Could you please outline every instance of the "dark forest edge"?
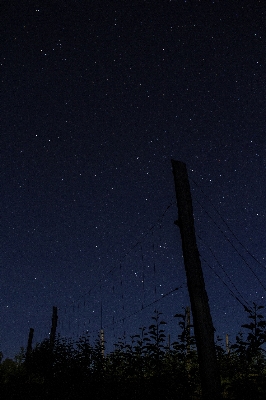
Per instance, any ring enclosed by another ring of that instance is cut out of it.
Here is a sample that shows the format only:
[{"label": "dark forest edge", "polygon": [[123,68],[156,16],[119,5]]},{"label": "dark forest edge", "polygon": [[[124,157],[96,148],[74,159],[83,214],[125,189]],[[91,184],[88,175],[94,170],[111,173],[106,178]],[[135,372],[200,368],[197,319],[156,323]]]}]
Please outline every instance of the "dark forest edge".
[{"label": "dark forest edge", "polygon": [[[140,328],[138,334],[131,336],[129,342],[124,338],[119,339],[111,353],[103,355],[104,346],[100,337],[92,344],[88,335],[81,336],[77,341],[57,336],[53,344],[48,338],[37,344],[27,356],[23,348],[13,361],[8,358],[0,362],[0,397],[4,400],[31,399],[52,399],[87,400],[91,399],[114,400],[165,399],[196,400],[201,399],[200,381],[197,354],[194,337],[191,333],[193,327],[187,324],[186,312],[176,315],[179,321],[180,331],[176,341],[169,344],[164,329],[165,323],[160,312],[155,309],[151,326]],[[220,368],[223,398],[235,400],[266,399],[266,359],[263,347],[266,341],[266,322],[261,312],[264,307],[253,304],[252,309],[246,308],[248,322],[242,325],[243,331],[236,336],[235,343],[226,348],[221,345],[221,339],[216,338],[216,351]]]}]

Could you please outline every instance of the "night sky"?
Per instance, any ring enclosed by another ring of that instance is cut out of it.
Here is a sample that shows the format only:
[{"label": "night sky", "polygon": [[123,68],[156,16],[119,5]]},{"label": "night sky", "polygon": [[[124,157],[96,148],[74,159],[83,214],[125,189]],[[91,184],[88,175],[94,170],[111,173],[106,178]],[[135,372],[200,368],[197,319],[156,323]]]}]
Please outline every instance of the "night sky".
[{"label": "night sky", "polygon": [[266,276],[266,173],[265,89],[266,85],[266,6],[264,1],[166,1],[121,1],[99,0],[1,1],[1,234],[0,285],[0,349],[6,357],[13,357],[27,342],[29,327],[35,328],[34,344],[49,336],[53,305],[58,307],[58,333],[75,338],[85,330],[94,338],[102,325],[109,350],[120,336],[136,334],[139,327],[149,325],[155,308],[161,311],[172,341],[176,339],[179,321],[173,316],[189,304],[179,228],[174,224],[177,214],[171,159],[183,161],[187,165],[192,193],[197,239],[214,325],[222,339],[229,332],[231,342],[246,319],[242,305],[265,304]]}]

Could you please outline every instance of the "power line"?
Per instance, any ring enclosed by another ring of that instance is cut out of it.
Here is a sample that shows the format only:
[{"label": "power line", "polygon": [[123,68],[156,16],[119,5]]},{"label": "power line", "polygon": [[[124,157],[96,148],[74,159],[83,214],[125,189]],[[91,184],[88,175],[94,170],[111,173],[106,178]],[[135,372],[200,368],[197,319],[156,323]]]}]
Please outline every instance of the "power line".
[{"label": "power line", "polygon": [[266,266],[265,266],[249,251],[237,237],[230,227],[226,221],[223,217],[210,199],[209,196],[206,195],[201,187],[193,180],[192,180],[193,182],[199,189],[208,200],[212,206],[213,208],[222,220],[226,226],[227,228],[237,241],[244,249],[259,265],[263,267],[264,271],[266,268]]},{"label": "power line", "polygon": [[131,317],[140,313],[147,308],[162,300],[163,298],[167,297],[171,294],[180,289],[183,287],[184,283],[183,284],[176,288],[171,290],[159,298],[148,304],[142,307],[138,310],[123,317],[118,320],[114,320],[116,321],[112,323],[105,326],[105,328],[118,324],[119,322],[123,322],[127,319],[131,318]]},{"label": "power line", "polygon": [[255,276],[258,281],[265,291],[266,291],[266,288],[258,276],[253,270],[249,264],[238,250],[235,246],[225,234],[221,228],[212,217],[208,211],[206,211],[206,210],[198,200],[195,201],[200,205],[203,210],[208,216],[216,226],[225,238],[230,244],[236,252],[246,265],[254,276]]},{"label": "power line", "polygon": [[[247,306],[240,300],[228,286],[224,281],[214,269],[201,255],[202,260],[206,263],[206,264],[214,273],[223,283],[227,288],[232,296],[233,297],[245,308],[243,309],[248,309],[248,304],[245,300],[245,302],[247,305]],[[242,298],[242,295],[241,296]]]},{"label": "power line", "polygon": [[[143,243],[145,239],[154,229],[158,224],[161,224],[161,222],[165,216],[168,210],[173,206],[174,202],[172,201],[165,209],[163,212],[160,216],[146,232],[146,233],[141,235],[137,240],[133,246],[131,246],[129,250],[121,257],[119,262],[120,268],[121,271],[122,262],[126,257],[134,251],[137,247]],[[89,295],[90,296],[92,291],[98,286],[102,284],[104,279],[118,268],[117,264],[116,264],[103,276],[105,277],[100,278],[88,291],[77,299],[72,301],[72,303],[69,307],[74,307],[74,303],[76,303],[80,301]],[[66,310],[67,306],[65,306]]]},{"label": "power line", "polygon": [[[210,251],[215,259],[217,263],[225,274],[240,297],[241,297],[244,303],[248,306],[248,304],[245,299],[239,291],[230,277],[225,270],[222,265],[217,258],[215,254],[211,248],[205,244],[201,237],[197,235],[197,236],[204,244]],[[237,297],[224,281],[214,269],[214,268],[209,265],[205,259],[201,256],[202,260],[212,269],[215,274],[222,282],[227,288],[230,292],[233,297],[234,297],[239,301],[238,297]],[[244,306],[242,302],[240,302],[243,306]]]}]

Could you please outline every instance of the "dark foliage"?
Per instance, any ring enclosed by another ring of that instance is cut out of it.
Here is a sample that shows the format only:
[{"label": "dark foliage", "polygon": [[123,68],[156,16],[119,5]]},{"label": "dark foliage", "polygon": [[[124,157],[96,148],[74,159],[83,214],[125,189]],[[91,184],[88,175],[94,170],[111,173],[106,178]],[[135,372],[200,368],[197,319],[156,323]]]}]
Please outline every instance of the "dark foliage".
[{"label": "dark foliage", "polygon": [[[164,327],[166,323],[161,318],[161,313],[155,310],[151,326],[139,328],[139,333],[131,337],[129,344],[124,337],[118,340],[114,351],[104,356],[104,345],[99,337],[93,345],[87,335],[80,337],[77,342],[57,336],[53,345],[46,339],[36,345],[27,360],[23,348],[15,360],[7,359],[0,361],[0,395],[3,400],[33,399],[38,400],[88,400],[92,399],[103,400],[150,400],[159,399],[196,400],[201,398],[200,382],[198,368],[198,360],[194,337],[191,333],[193,327],[188,322],[186,312],[176,315],[179,321],[180,331],[176,341],[172,343],[167,342]],[[220,366],[223,394],[223,399],[239,400],[266,399],[266,361],[263,346],[266,341],[266,322],[261,312],[264,307],[253,304],[253,309],[246,309],[248,316],[248,323],[242,325],[245,333],[239,333],[234,344],[230,346],[230,351],[224,349],[219,338],[216,343],[217,357]]]}]

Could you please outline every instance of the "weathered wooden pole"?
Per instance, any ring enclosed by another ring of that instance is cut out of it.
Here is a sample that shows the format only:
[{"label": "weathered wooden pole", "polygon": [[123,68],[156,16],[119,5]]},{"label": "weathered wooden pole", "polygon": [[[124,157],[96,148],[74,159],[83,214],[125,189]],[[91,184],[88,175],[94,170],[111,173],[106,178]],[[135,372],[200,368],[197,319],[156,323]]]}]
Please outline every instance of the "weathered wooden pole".
[{"label": "weathered wooden pole", "polygon": [[30,355],[32,351],[32,344],[34,332],[34,329],[32,328],[30,328],[28,339],[26,354],[26,360],[28,360]]},{"label": "weathered wooden pole", "polygon": [[227,333],[226,336],[226,352],[229,356],[230,352],[229,340],[229,336]]},{"label": "weathered wooden pole", "polygon": [[104,331],[102,328],[100,331],[100,341],[101,353],[103,359],[105,354],[104,336]]},{"label": "weathered wooden pole", "polygon": [[191,329],[190,312],[190,306],[187,306],[185,310],[185,315],[186,319],[185,323],[186,335],[186,341],[187,339],[186,346],[186,355],[189,356],[191,348],[191,334],[190,336]]},{"label": "weathered wooden pole", "polygon": [[102,298],[101,301],[101,316],[100,314],[101,321],[100,338],[101,354],[104,359],[104,353],[105,349],[104,342],[104,337],[103,320],[103,309]]},{"label": "weathered wooden pole", "polygon": [[52,349],[54,346],[55,338],[56,334],[57,322],[58,318],[57,313],[57,307],[53,306],[52,323],[50,335],[50,344]]},{"label": "weathered wooden pole", "polygon": [[216,400],[221,399],[221,386],[219,370],[216,355],[214,339],[214,330],[202,269],[196,241],[191,193],[186,166],[183,162],[172,160],[172,166],[173,170],[178,211],[178,221],[175,222],[179,226],[181,236],[184,261],[187,279],[187,284],[190,298],[195,336],[198,354],[202,391],[202,399],[207,400]]}]

